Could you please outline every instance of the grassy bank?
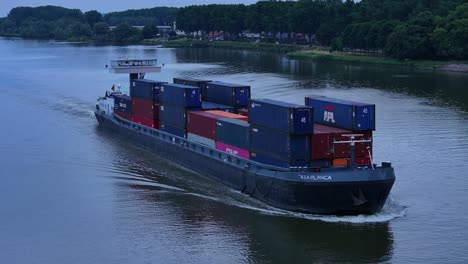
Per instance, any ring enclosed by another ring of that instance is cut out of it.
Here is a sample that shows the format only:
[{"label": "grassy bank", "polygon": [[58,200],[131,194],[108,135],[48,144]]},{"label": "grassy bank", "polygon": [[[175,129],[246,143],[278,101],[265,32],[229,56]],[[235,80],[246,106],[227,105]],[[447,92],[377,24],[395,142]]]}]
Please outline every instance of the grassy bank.
[{"label": "grassy bank", "polygon": [[309,59],[326,59],[338,61],[349,62],[368,63],[385,65],[394,66],[413,67],[417,68],[435,70],[443,70],[445,66],[453,64],[462,65],[468,66],[465,61],[461,62],[460,61],[454,62],[447,61],[425,60],[407,60],[403,61],[387,57],[356,55],[340,52],[331,52],[318,50],[314,50],[306,49],[308,50],[303,50],[289,53],[288,55],[292,58]]}]

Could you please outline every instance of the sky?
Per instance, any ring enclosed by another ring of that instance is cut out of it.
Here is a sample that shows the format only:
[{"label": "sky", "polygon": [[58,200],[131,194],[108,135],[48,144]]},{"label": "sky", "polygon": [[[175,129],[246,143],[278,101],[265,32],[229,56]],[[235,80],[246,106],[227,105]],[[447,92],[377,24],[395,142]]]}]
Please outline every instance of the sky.
[{"label": "sky", "polygon": [[122,11],[130,9],[152,8],[158,6],[166,6],[179,7],[191,5],[216,4],[252,4],[258,1],[256,0],[239,0],[237,1],[231,0],[159,0],[0,0],[0,17],[5,17],[12,8],[20,6],[29,6],[36,7],[34,6],[52,5],[61,6],[69,8],[77,8],[82,10],[83,12],[91,10],[97,10],[102,13],[114,11]]}]

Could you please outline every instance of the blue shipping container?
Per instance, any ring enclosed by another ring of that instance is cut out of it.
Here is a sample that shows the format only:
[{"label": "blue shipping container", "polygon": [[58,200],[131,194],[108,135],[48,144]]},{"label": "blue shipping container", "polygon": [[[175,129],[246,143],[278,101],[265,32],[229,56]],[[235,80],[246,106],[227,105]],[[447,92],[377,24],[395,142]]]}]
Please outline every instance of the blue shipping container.
[{"label": "blue shipping container", "polygon": [[182,128],[186,128],[187,122],[187,112],[188,110],[192,111],[198,109],[188,109],[183,106],[163,103],[160,103],[159,120],[163,123]]},{"label": "blue shipping container", "polygon": [[212,82],[208,83],[206,91],[206,101],[227,105],[235,107],[245,107],[248,105],[250,97],[250,86],[242,85],[220,82]]},{"label": "blue shipping container", "polygon": [[177,84],[181,84],[198,87],[200,88],[200,91],[202,100],[205,100],[206,91],[207,85],[209,82],[213,82],[210,80],[199,79],[193,78],[186,77],[182,78],[175,78],[174,77],[173,82]]},{"label": "blue shipping container", "polygon": [[250,135],[250,146],[251,152],[256,152],[266,154],[269,156],[282,160],[301,160],[310,161],[310,135],[296,135],[287,133],[273,129],[259,126],[251,124]]},{"label": "blue shipping container", "polygon": [[185,138],[186,136],[186,129],[177,127],[167,124],[160,122],[159,127],[160,130],[174,135],[177,136]]},{"label": "blue shipping container", "polygon": [[308,165],[308,161],[304,160],[287,160],[276,158],[264,153],[256,152],[252,152],[251,150],[250,155],[250,160],[255,161],[260,163],[274,166],[287,168],[294,167],[307,167]]},{"label": "blue shipping container", "polygon": [[305,104],[314,108],[315,122],[322,124],[355,131],[375,130],[375,105],[343,100],[321,96],[311,96],[305,98]]},{"label": "blue shipping container", "polygon": [[114,107],[116,111],[123,112],[128,114],[132,114],[132,100],[130,96],[124,95],[114,95]]},{"label": "blue shipping container", "polygon": [[201,104],[200,89],[197,87],[190,86],[179,84],[166,84],[162,86],[160,92],[160,102],[170,104],[183,106],[187,108],[201,108],[202,102]]},{"label": "blue shipping container", "polygon": [[131,84],[130,91],[130,96],[132,97],[141,98],[149,100],[159,101],[159,99],[160,87],[167,82],[163,82],[145,79],[134,79]]},{"label": "blue shipping container", "polygon": [[203,103],[202,101],[202,105],[201,109],[204,110],[219,110],[227,112],[234,113],[235,112],[233,107],[209,102],[204,101]]},{"label": "blue shipping container", "polygon": [[219,118],[216,123],[216,141],[217,141],[240,148],[248,150],[250,147],[250,125],[248,122],[236,119],[228,118]]},{"label": "blue shipping container", "polygon": [[294,104],[268,99],[252,99],[249,105],[248,117],[250,123],[294,134],[312,134],[314,121],[313,108],[306,106]]}]

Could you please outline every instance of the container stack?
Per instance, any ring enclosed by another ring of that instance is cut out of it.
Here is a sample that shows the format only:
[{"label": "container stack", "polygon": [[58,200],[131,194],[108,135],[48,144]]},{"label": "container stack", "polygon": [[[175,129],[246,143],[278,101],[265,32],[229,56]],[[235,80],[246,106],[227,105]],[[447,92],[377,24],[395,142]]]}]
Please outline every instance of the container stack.
[{"label": "container stack", "polygon": [[216,145],[217,135],[217,130],[216,123],[218,119],[223,118],[227,116],[232,119],[238,118],[239,119],[245,119],[245,117],[238,115],[225,112],[221,111],[188,111],[187,128],[187,138],[191,141],[206,145],[215,149]]},{"label": "container stack", "polygon": [[250,124],[246,120],[229,118],[219,118],[216,123],[216,149],[220,150],[229,154],[241,157],[246,159],[250,159]]},{"label": "container stack", "polygon": [[130,121],[132,121],[132,100],[130,96],[124,95],[114,95],[114,113],[119,116]]},{"label": "container stack", "polygon": [[[315,121],[320,124],[315,126],[314,134],[311,141],[314,147],[312,150],[312,161],[318,161],[326,159],[332,160],[332,166],[347,166],[351,155],[350,150],[350,144],[335,144],[332,142],[349,140],[348,134],[363,134],[354,138],[357,140],[367,140],[372,138],[372,133],[375,128],[375,105],[368,104],[320,96],[305,97],[305,104],[314,108],[315,114]],[[356,165],[370,165],[371,162],[369,153],[372,154],[372,143],[356,143],[355,148],[355,161]]]},{"label": "container stack", "polygon": [[233,107],[236,111],[240,108],[246,108],[249,103],[251,93],[250,92],[250,86],[234,84],[216,81],[207,84],[205,99],[206,101],[229,106]]},{"label": "container stack", "polygon": [[227,112],[233,113],[235,112],[234,107],[230,106],[222,105],[210,102],[203,101],[202,104],[202,110],[219,110]]},{"label": "container stack", "polygon": [[250,159],[262,163],[286,168],[293,167],[305,167],[309,165],[311,149],[310,136],[313,132],[314,123],[313,120],[313,108],[304,106],[267,99],[257,99],[250,102],[248,111],[250,126]]},{"label": "container stack", "polygon": [[132,97],[133,109],[133,122],[134,122],[150,127],[155,128],[159,128],[159,97],[161,86],[166,82],[160,82],[151,80],[143,79],[134,79],[131,84],[130,91],[130,96]]},{"label": "container stack", "polygon": [[185,77],[183,78],[174,78],[173,81],[176,84],[181,84],[190,86],[199,87],[202,100],[207,100],[205,99],[207,84],[211,82],[211,80],[198,79],[194,78],[189,78]]},{"label": "container stack", "polygon": [[187,112],[192,111],[201,110],[200,88],[196,87],[179,84],[164,84],[160,90],[160,109],[159,113],[160,127],[161,130],[175,135],[181,137],[186,137],[187,123]]}]

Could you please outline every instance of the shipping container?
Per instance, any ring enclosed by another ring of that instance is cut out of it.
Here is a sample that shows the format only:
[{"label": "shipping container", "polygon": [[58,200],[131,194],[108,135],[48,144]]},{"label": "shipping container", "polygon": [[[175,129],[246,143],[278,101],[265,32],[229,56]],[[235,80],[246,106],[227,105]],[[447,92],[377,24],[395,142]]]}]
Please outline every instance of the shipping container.
[{"label": "shipping container", "polygon": [[155,120],[133,114],[133,122],[143,125],[148,127],[155,128]]},{"label": "shipping container", "polygon": [[296,167],[307,167],[309,166],[309,162],[305,160],[299,160],[283,159],[276,157],[272,156],[269,154],[254,151],[250,151],[250,160],[258,162],[264,164],[266,164],[274,166],[287,168]]},{"label": "shipping container", "polygon": [[210,139],[196,134],[190,133],[188,130],[187,132],[187,139],[193,142],[201,144],[214,148],[216,147],[215,142],[213,139]]},{"label": "shipping container", "polygon": [[348,161],[350,161],[346,158],[336,158],[338,159],[333,159],[332,164],[332,166],[337,167],[347,167],[348,165]]},{"label": "shipping container", "polygon": [[130,93],[131,97],[136,98],[141,98],[149,100],[159,101],[159,98],[160,88],[163,84],[167,84],[167,82],[163,82],[145,79],[135,79],[131,81]]},{"label": "shipping container", "polygon": [[207,84],[211,82],[211,80],[207,80],[192,78],[185,77],[183,78],[174,78],[173,81],[176,84],[181,84],[190,86],[199,87],[202,100],[206,100],[205,99]]},{"label": "shipping container", "polygon": [[[349,140],[349,137],[343,136],[349,134],[362,134],[362,136],[356,136],[355,140],[367,140],[372,139],[372,131],[360,131],[356,132],[318,124],[315,124],[314,131],[311,142],[312,146],[312,159],[341,158],[350,158],[350,144],[343,143],[337,144],[332,143],[335,141],[344,141]],[[369,155],[369,149],[372,154],[372,142],[368,143],[355,143],[355,157],[364,157]]]},{"label": "shipping container", "polygon": [[202,110],[220,110],[222,111],[234,113],[234,109],[232,106],[228,106],[214,103],[210,102],[203,101],[202,104]]},{"label": "shipping container", "polygon": [[212,82],[207,85],[205,100],[216,103],[236,107],[245,107],[248,105],[250,97],[250,86],[235,84],[220,82]]},{"label": "shipping container", "polygon": [[124,112],[118,111],[114,111],[114,113],[120,117],[130,121],[132,121],[132,114],[129,114]]},{"label": "shipping container", "polygon": [[216,123],[216,141],[220,142],[243,149],[249,149],[250,147],[249,134],[250,136],[250,125],[248,122],[241,120],[229,118],[219,118]]},{"label": "shipping container", "polygon": [[222,116],[215,114],[203,111],[188,111],[187,128],[187,133],[191,133],[214,140],[216,140],[216,121]]},{"label": "shipping container", "polygon": [[248,108],[238,108],[237,110],[237,114],[245,116],[248,116]]},{"label": "shipping container", "polygon": [[250,146],[251,152],[256,152],[266,154],[273,157],[276,157],[281,160],[310,160],[310,135],[299,135],[291,134],[276,130],[251,124],[250,133]]},{"label": "shipping container", "polygon": [[[350,159],[348,158],[338,158],[332,160],[332,166],[339,167],[345,167],[349,165]],[[370,158],[368,157],[359,157],[355,158],[355,165],[358,166],[370,166],[371,164]]]},{"label": "shipping container", "polygon": [[237,156],[245,159],[249,159],[250,156],[249,151],[248,149],[244,149],[221,142],[216,142],[216,149],[217,149],[231,155]]},{"label": "shipping container", "polygon": [[320,159],[318,160],[311,160],[309,164],[310,167],[313,168],[327,168],[331,166],[332,166],[332,159]]},{"label": "shipping container", "polygon": [[156,101],[153,101],[153,111],[154,111],[153,115],[155,120],[158,119],[159,119],[160,105],[160,103]]},{"label": "shipping container", "polygon": [[314,107],[314,112],[315,122],[317,123],[355,131],[375,130],[375,105],[356,102],[320,96],[311,96],[305,98],[305,104],[308,106]]},{"label": "shipping container", "polygon": [[160,121],[159,125],[159,129],[164,132],[172,134],[176,136],[185,138],[186,136],[186,132],[185,128],[182,128],[178,127],[168,124],[166,124]]},{"label": "shipping container", "polygon": [[190,110],[196,110],[194,109],[187,109],[183,106],[170,104],[160,103],[159,118],[162,123],[171,125],[177,127],[184,128],[185,130],[187,123],[187,111]]},{"label": "shipping container", "polygon": [[370,158],[368,157],[356,157],[355,160],[355,164],[359,166],[370,166],[371,164]]},{"label": "shipping container", "polygon": [[250,123],[294,134],[312,134],[313,132],[314,121],[313,116],[313,108],[306,106],[294,104],[268,99],[252,99],[248,109]]},{"label": "shipping container", "polygon": [[160,101],[161,103],[177,105],[183,106],[186,108],[201,108],[202,103],[201,102],[200,93],[200,89],[197,87],[190,86],[179,84],[166,84],[161,87],[160,94]]},{"label": "shipping container", "polygon": [[114,107],[115,105],[114,111],[119,112],[121,112],[132,115],[132,101],[130,96],[124,95],[114,95]]},{"label": "shipping container", "polygon": [[156,119],[155,118],[154,113],[154,102],[150,99],[146,99],[134,97],[132,97],[132,110],[133,114],[142,117],[152,120]]},{"label": "shipping container", "polygon": [[221,116],[225,118],[231,118],[241,120],[247,121],[248,119],[247,117],[240,115],[232,113],[222,111],[218,110],[210,110],[205,112],[216,114]]}]

